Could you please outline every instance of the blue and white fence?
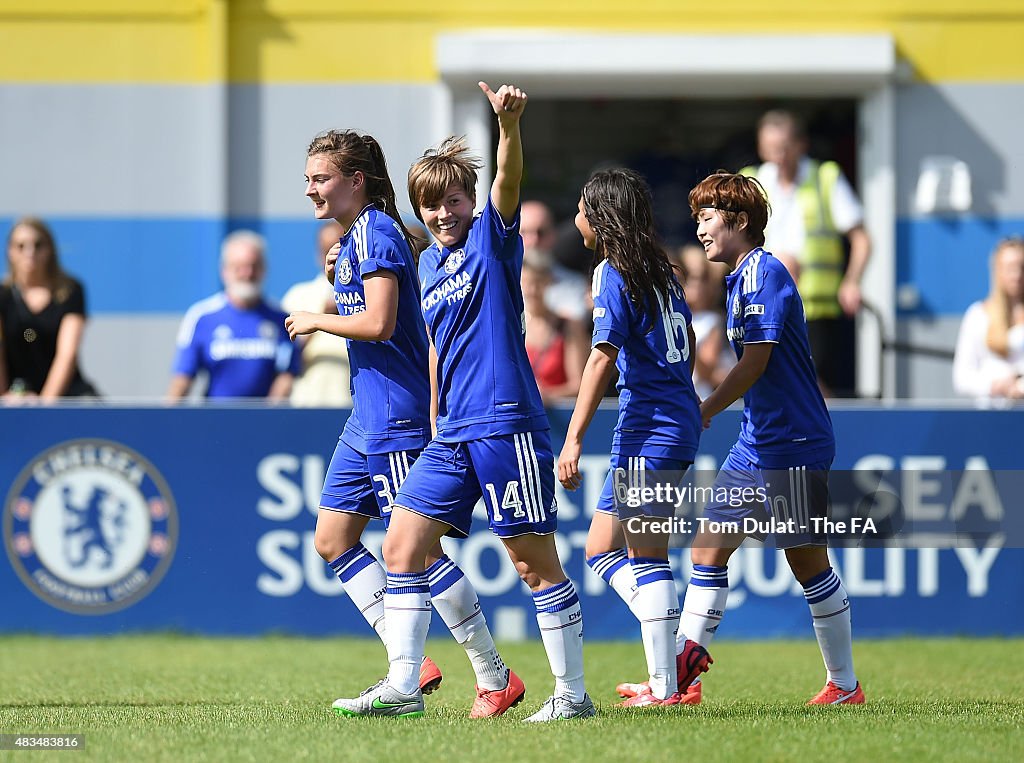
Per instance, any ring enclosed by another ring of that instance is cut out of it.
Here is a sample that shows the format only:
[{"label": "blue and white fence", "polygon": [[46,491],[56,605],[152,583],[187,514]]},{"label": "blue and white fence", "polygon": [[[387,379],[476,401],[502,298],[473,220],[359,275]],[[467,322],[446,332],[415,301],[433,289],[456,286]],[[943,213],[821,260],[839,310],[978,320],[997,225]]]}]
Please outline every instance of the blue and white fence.
[{"label": "blue and white fence", "polygon": [[[367,626],[313,547],[313,532],[322,477],[347,413],[280,408],[125,408],[101,407],[0,409],[0,485],[7,488],[2,514],[6,556],[0,563],[0,632],[91,634],[168,629],[207,634],[255,634],[273,632],[368,635]],[[832,553],[853,601],[858,635],[1024,634],[1024,551],[1006,542],[953,548],[839,548]],[[991,487],[985,473],[1021,468],[1024,411],[841,409],[833,412],[839,447],[835,469],[867,468],[904,475],[889,485],[909,512],[941,518],[968,501],[981,512],[1022,512],[1018,496],[977,488],[955,499],[926,477],[966,469]],[[559,492],[559,542],[565,567],[580,591],[589,639],[631,638],[639,631],[635,621],[603,582],[585,567],[583,551],[590,515],[604,477],[614,410],[601,410],[586,443],[584,488],[573,494]],[[806,605],[781,556],[771,547],[742,548],[730,566],[732,589],[721,637],[802,637],[810,633]],[[497,541],[480,521],[471,537],[447,547],[473,581],[495,630],[504,637],[536,636],[532,602]],[[739,415],[728,411],[704,435],[698,466],[708,470],[720,464],[735,437]],[[673,562],[681,590],[688,578],[688,550],[675,548]],[[556,454],[570,411],[556,410],[551,415]],[[365,543],[378,551],[383,527],[371,523]]]}]

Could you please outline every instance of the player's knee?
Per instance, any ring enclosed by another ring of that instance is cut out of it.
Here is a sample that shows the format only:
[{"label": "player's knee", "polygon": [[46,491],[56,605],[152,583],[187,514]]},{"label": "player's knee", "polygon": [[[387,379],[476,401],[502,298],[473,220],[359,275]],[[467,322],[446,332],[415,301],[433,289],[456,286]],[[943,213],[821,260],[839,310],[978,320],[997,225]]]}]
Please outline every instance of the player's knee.
[{"label": "player's knee", "polygon": [[803,582],[809,580],[827,569],[830,563],[825,549],[801,547],[803,548],[787,549],[785,553],[791,570],[798,581]]},{"label": "player's knee", "polygon": [[422,567],[423,561],[423,555],[419,554],[420,558],[416,561],[416,544],[405,538],[399,537],[392,533],[387,533],[382,548],[382,554],[386,568],[389,572],[402,573],[416,571]]},{"label": "player's knee", "polygon": [[314,546],[317,552],[326,562],[330,562],[336,559],[344,553],[350,547],[345,545],[344,541],[340,538],[322,531],[318,528],[314,535]]},{"label": "player's knee", "polygon": [[622,547],[612,547],[609,543],[588,539],[585,546],[585,558],[588,559],[614,551]]},{"label": "player's knee", "polygon": [[725,566],[727,565],[733,549],[727,548],[720,548],[709,546],[699,546],[695,545],[691,547],[691,565],[716,566]]},{"label": "player's knee", "polygon": [[542,580],[541,576],[534,570],[528,562],[524,561],[518,561],[514,564],[521,579],[531,590],[535,590],[540,587]]}]

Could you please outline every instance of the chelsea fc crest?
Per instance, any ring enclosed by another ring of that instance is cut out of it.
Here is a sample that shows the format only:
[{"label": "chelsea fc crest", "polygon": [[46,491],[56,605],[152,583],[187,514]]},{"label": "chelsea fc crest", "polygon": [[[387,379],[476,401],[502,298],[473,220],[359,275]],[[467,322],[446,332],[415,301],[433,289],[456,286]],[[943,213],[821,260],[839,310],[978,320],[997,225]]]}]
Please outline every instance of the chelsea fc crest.
[{"label": "chelsea fc crest", "polygon": [[161,474],[143,457],[121,444],[103,440],[76,440],[59,444],[36,456],[20,473],[4,505],[3,526],[5,545],[13,567],[26,586],[42,600],[59,609],[78,614],[103,614],[126,608],[148,595],[158,584],[171,564],[177,540],[177,515],[173,497]]},{"label": "chelsea fc crest", "polygon": [[465,253],[463,249],[458,249],[451,252],[445,262],[444,267],[445,271],[450,275],[455,273],[462,265],[465,259]]},{"label": "chelsea fc crest", "polygon": [[345,257],[338,260],[338,279],[339,283],[346,285],[351,282],[353,274],[352,264],[348,257]]}]

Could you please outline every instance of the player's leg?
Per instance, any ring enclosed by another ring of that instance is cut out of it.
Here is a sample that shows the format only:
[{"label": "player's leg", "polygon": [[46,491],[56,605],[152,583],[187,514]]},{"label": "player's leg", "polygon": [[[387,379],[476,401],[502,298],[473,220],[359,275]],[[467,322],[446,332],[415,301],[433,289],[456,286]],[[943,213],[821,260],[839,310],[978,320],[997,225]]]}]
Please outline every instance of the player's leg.
[{"label": "player's leg", "polygon": [[566,578],[559,559],[552,534],[539,535],[526,534],[502,538],[511,559],[521,578],[531,590],[542,641],[555,682],[554,691],[538,712],[525,720],[537,722],[576,717],[589,717],[595,713],[593,704],[585,690],[582,646],[583,622],[579,600],[572,582]]},{"label": "player's leg", "polygon": [[[810,537],[795,537],[792,541],[807,544],[788,548],[788,537],[777,536],[778,545],[785,547],[786,558],[795,577],[801,584],[812,618],[815,634],[827,672],[825,687],[808,704],[862,704],[865,697],[855,675],[852,651],[852,621],[848,593],[829,561],[825,535],[810,532]],[[781,474],[772,478],[772,483],[786,486],[787,491],[775,505],[788,514],[784,519],[792,519],[797,526],[810,526],[809,518],[828,516],[828,463],[787,470],[791,479],[783,479]]]},{"label": "player's leg", "polygon": [[333,707],[337,714],[349,716],[372,715],[399,717],[421,717],[424,711],[423,695],[419,685],[420,668],[423,662],[426,636],[430,621],[431,607],[428,581],[424,571],[424,561],[429,550],[450,527],[441,522],[410,512],[396,505],[393,510],[383,552],[388,571],[384,599],[389,667],[387,677],[355,698],[336,700]]},{"label": "player's leg", "polygon": [[626,604],[633,612],[633,600],[636,593],[636,586],[625,545],[625,538],[614,505],[612,491],[612,472],[609,471],[589,529],[585,550],[586,564],[595,574],[599,575]]},{"label": "player's leg", "polygon": [[[426,572],[429,584],[433,608],[445,623],[457,642],[463,646],[475,673],[478,697],[495,692],[506,691],[510,685],[510,673],[496,647],[490,632],[475,589],[463,572],[444,552],[439,542],[428,554]],[[470,717],[489,717],[495,703],[485,702],[481,708],[475,708]]]},{"label": "player's leg", "polygon": [[[416,717],[423,714],[422,693],[418,685],[431,609],[429,583],[425,570],[427,555],[446,532],[455,531],[463,537],[468,534],[470,513],[463,511],[458,519],[459,503],[443,497],[456,491],[465,474],[452,465],[458,458],[457,449],[442,443],[432,442],[422,452],[394,497],[383,553],[388,571],[384,601],[389,669],[387,678],[354,699],[340,699],[335,702],[335,712],[346,715],[383,715]],[[435,496],[433,500],[421,500],[406,492],[410,488],[415,491],[418,484],[420,492]],[[411,511],[405,504],[414,505]]]},{"label": "player's leg", "polygon": [[367,457],[339,440],[326,474],[314,536],[314,547],[339,578],[348,596],[385,644],[384,602],[385,572],[379,562],[359,541],[369,519],[380,517],[381,513],[368,478]]},{"label": "player's leg", "polygon": [[582,615],[577,594],[572,583],[565,575],[558,557],[553,534],[557,524],[554,490],[554,462],[548,431],[537,431],[484,439],[467,444],[487,510],[491,530],[501,538],[519,574],[532,592],[543,643],[555,681],[555,691],[539,712],[526,720],[541,721],[594,715],[594,707],[584,688],[582,649]]},{"label": "player's leg", "polygon": [[691,546],[692,573],[685,594],[678,638],[682,640],[689,639],[704,647],[710,644],[724,615],[729,592],[728,575],[728,560],[746,537],[742,531],[744,518],[755,512],[756,507],[731,498],[748,494],[760,486],[760,473],[752,462],[730,451],[710,491],[712,498],[706,505],[698,523],[699,528]]},{"label": "player's leg", "polygon": [[315,548],[341,581],[346,593],[383,642],[385,638],[383,595],[386,582],[384,570],[378,561],[360,542],[362,532],[369,521],[369,517],[353,513],[321,508],[318,513],[314,539]]},{"label": "player's leg", "polygon": [[639,543],[627,532],[630,555],[630,566],[636,580],[637,590],[633,610],[641,625],[641,633],[648,670],[648,684],[650,691],[625,702],[623,706],[643,706],[649,704],[677,704],[680,698],[677,683],[677,660],[676,637],[679,626],[680,608],[674,578],[669,565],[667,545],[653,545],[648,538]]},{"label": "player's leg", "polygon": [[[425,562],[433,608],[445,623],[457,641],[464,646],[477,675],[478,685],[489,690],[502,689],[508,685],[508,672],[495,647],[475,591],[468,579],[437,543],[428,553]],[[387,453],[369,457],[374,485],[381,488],[376,493],[382,514],[388,522],[395,499],[420,454],[420,449]],[[441,682],[443,676],[431,659],[425,658],[420,670],[420,688],[426,694],[430,694]]]},{"label": "player's leg", "polygon": [[647,487],[669,480],[676,481],[672,475],[684,473],[689,464],[642,456],[613,456],[613,494],[618,498],[615,502],[629,552],[629,562],[636,584],[633,611],[641,623],[641,633],[648,669],[650,690],[624,702],[624,707],[679,704],[676,670],[676,636],[679,625],[679,598],[668,560],[668,549],[671,536],[657,522],[675,516],[672,504],[642,503],[637,495],[627,495],[627,487]]}]

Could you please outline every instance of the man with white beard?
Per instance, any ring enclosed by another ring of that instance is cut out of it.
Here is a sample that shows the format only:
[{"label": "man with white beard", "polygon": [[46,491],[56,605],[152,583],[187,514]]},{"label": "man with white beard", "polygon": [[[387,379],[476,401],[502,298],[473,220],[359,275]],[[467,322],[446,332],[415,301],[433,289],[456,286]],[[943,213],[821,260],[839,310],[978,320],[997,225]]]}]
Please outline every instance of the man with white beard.
[{"label": "man with white beard", "polygon": [[248,230],[238,230],[226,237],[221,247],[221,274],[224,290],[193,305],[186,314],[179,330],[172,380],[166,396],[171,401],[186,397],[196,375],[203,370],[208,377],[206,398],[263,398],[271,400],[286,400],[300,368],[300,352],[290,340],[284,325],[286,314],[275,304],[270,304],[261,292],[266,271],[265,240],[260,235]]}]

